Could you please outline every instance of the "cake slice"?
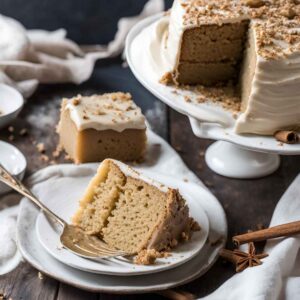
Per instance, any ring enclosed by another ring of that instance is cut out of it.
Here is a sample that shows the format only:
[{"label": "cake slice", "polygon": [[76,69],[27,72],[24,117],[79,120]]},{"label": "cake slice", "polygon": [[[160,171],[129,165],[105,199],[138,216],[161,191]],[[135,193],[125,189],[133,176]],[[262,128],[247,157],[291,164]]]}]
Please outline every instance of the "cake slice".
[{"label": "cake slice", "polygon": [[106,158],[112,158],[124,161],[136,161],[142,159],[146,145],[146,130],[145,119],[139,107],[134,103],[130,94],[118,92],[106,94],[89,96],[90,97],[79,96],[69,99],[63,99],[62,104],[60,121],[58,125],[58,132],[60,139],[59,144],[76,163],[95,162],[99,162]]},{"label": "cake slice", "polygon": [[153,249],[157,251],[166,250],[177,245],[177,243],[180,239],[189,237],[191,226],[193,223],[196,230],[195,224],[189,216],[189,210],[185,201],[177,190],[169,188],[163,185],[143,176],[128,166],[116,160],[106,159],[101,164],[96,175],[90,183],[83,197],[80,202],[80,207],[73,217],[73,224],[80,227],[89,234],[98,236],[102,239],[110,246],[134,254],[140,253],[146,249]]}]

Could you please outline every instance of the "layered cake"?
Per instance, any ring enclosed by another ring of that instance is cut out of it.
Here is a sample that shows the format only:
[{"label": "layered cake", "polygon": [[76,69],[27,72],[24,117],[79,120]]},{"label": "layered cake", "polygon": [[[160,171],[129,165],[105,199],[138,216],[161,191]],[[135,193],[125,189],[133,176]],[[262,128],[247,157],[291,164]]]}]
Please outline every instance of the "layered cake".
[{"label": "layered cake", "polygon": [[95,95],[87,97],[79,96],[69,99],[63,99],[62,104],[60,121],[57,129],[60,139],[60,144],[68,154],[76,163],[93,162],[99,162],[106,158],[113,158],[125,161],[134,161],[139,160],[143,157],[146,145],[146,130],[145,119],[139,107],[134,103],[130,94],[119,93],[114,93],[99,95]]},{"label": "layered cake", "polygon": [[107,159],[101,163],[96,175],[91,181],[83,197],[80,201],[80,206],[73,218],[73,224],[80,227],[89,234],[98,236],[106,242],[110,246],[127,252],[133,254],[140,254],[140,260],[143,261],[141,255],[145,257],[152,256],[159,251],[166,250],[175,246],[182,239],[187,239],[190,235],[191,229],[194,230],[200,229],[197,225],[189,216],[189,210],[185,201],[177,190],[169,188],[142,175],[125,164],[115,160]]},{"label": "layered cake", "polygon": [[198,84],[208,86],[215,86],[232,81],[236,83],[240,90],[242,112],[237,120],[235,129],[237,133],[253,133],[267,135],[272,135],[278,130],[300,128],[300,99],[299,95],[300,73],[300,1],[294,0],[175,0],[170,14],[168,32],[165,48],[168,57],[169,67],[164,76],[162,81],[179,85],[189,85]]}]

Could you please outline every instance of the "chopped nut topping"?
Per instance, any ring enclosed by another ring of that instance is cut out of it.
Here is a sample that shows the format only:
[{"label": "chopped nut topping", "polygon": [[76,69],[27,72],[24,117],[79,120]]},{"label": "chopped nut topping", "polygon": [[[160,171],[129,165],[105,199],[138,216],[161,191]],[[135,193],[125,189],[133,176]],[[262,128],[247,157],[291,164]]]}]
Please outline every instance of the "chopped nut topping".
[{"label": "chopped nut topping", "polygon": [[266,4],[265,3],[263,0],[246,0],[244,1],[245,5],[246,5],[252,8],[258,8]]},{"label": "chopped nut topping", "polygon": [[72,101],[72,104],[76,106],[80,104],[80,100],[78,98],[74,98]]}]

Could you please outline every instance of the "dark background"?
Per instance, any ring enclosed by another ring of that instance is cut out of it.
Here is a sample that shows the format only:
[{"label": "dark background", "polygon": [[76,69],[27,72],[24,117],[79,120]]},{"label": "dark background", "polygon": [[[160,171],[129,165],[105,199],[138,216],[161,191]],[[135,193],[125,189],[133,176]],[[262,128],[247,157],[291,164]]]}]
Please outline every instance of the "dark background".
[{"label": "dark background", "polygon": [[[0,0],[0,13],[14,18],[20,21],[26,28],[31,29],[40,28],[38,29],[55,30],[62,27],[68,30],[68,37],[82,44],[105,44],[111,40],[116,32],[118,20],[122,17],[135,15],[140,12],[147,0]],[[165,0],[166,8],[170,7],[172,0]]]}]

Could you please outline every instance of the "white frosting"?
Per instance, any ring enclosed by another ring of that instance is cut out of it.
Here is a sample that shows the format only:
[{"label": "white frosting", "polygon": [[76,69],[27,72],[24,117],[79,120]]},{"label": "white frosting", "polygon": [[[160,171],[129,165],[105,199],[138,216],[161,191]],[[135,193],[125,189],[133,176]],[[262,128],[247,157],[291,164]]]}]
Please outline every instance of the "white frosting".
[{"label": "white frosting", "polygon": [[[111,161],[117,165],[120,169],[122,173],[126,176],[141,180],[155,187],[161,191],[165,193],[166,193],[169,191],[169,187],[166,186],[142,174],[135,170],[129,166],[117,160],[111,159],[107,159],[102,163],[105,163],[105,161]],[[100,167],[101,169],[101,164]]]},{"label": "white frosting", "polygon": [[[238,133],[253,133],[267,135],[273,135],[276,131],[293,127],[300,127],[300,99],[299,95],[300,77],[300,52],[296,52],[285,57],[274,60],[267,60],[258,55],[250,94],[246,111],[240,115],[236,122],[235,131]],[[256,39],[255,30],[254,31],[254,39]]]},{"label": "white frosting", "polygon": [[79,96],[72,99],[67,99],[68,102],[65,108],[70,111],[70,116],[79,131],[92,128],[99,131],[111,129],[118,132],[122,132],[126,129],[146,129],[145,118],[142,113],[140,108],[133,102],[129,94],[119,93],[110,93],[112,94],[97,95],[86,97]]}]

